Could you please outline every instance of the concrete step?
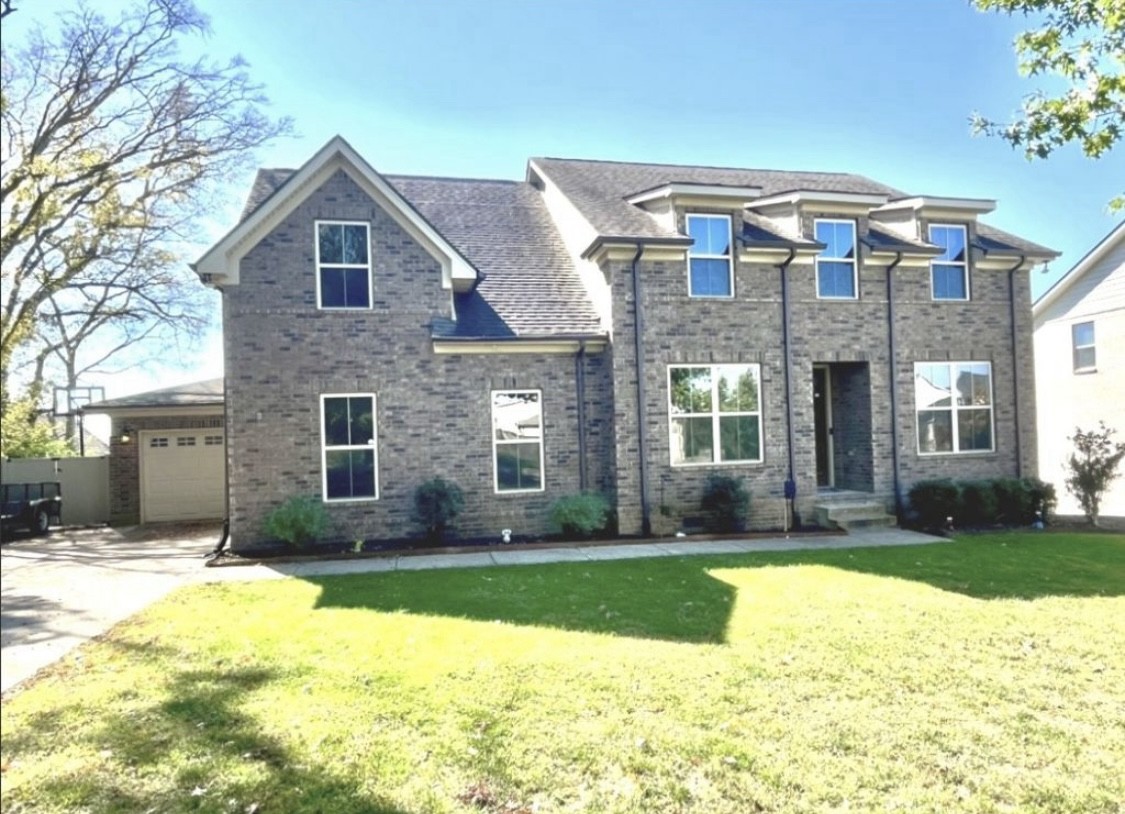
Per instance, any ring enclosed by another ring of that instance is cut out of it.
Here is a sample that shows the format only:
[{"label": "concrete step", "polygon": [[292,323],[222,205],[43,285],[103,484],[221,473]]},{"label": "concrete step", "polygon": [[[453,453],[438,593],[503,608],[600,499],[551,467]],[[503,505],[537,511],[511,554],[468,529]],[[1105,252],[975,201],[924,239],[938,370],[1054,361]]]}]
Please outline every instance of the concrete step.
[{"label": "concrete step", "polygon": [[887,513],[884,502],[873,498],[869,495],[848,495],[842,500],[834,494],[830,499],[823,500],[815,504],[815,512],[818,525],[846,530],[897,526],[896,517]]}]

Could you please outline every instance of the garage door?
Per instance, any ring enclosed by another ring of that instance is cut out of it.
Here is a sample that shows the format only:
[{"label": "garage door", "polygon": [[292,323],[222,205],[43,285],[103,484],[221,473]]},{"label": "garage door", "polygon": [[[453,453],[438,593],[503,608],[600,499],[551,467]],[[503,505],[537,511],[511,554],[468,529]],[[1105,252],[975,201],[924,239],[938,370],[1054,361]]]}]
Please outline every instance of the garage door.
[{"label": "garage door", "polygon": [[149,431],[141,433],[141,502],[143,522],[203,519],[221,519],[224,514],[224,435],[221,429]]}]

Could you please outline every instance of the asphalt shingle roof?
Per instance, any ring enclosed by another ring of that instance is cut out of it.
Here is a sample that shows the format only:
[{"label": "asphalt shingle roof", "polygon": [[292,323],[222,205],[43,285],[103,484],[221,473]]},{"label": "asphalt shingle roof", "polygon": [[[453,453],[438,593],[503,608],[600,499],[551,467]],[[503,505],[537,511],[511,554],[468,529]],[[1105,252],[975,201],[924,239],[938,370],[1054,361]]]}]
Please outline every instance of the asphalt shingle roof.
[{"label": "asphalt shingle roof", "polygon": [[84,412],[97,413],[102,411],[126,408],[176,407],[197,406],[218,406],[224,403],[224,378],[214,378],[145,392],[89,404],[84,408]]}]

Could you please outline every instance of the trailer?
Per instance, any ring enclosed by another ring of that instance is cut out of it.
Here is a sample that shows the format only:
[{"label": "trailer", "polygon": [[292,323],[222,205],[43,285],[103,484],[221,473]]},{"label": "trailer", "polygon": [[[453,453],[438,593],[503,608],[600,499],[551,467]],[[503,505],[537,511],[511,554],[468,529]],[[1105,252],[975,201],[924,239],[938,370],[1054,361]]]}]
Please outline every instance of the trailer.
[{"label": "trailer", "polygon": [[37,483],[18,483],[0,484],[0,525],[5,529],[15,526],[22,526],[35,535],[39,536],[47,534],[53,518],[56,525],[61,525],[62,498],[60,482],[39,482]]}]

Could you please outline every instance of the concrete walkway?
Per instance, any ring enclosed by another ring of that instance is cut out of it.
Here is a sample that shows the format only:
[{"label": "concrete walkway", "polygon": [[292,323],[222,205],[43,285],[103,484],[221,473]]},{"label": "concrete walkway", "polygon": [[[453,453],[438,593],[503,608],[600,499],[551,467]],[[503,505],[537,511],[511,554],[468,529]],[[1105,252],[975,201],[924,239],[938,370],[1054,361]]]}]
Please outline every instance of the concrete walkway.
[{"label": "concrete walkway", "polygon": [[295,578],[306,576],[471,567],[488,567],[566,562],[591,562],[633,558],[926,544],[943,539],[894,528],[845,535],[720,541],[680,539],[610,545],[530,549],[496,548],[485,551],[428,554],[219,567],[205,567],[203,557],[220,538],[217,524],[180,525],[119,529],[59,529],[44,538],[23,538],[0,547],[0,581],[2,588],[0,611],[0,688],[5,693],[84,642],[99,635],[182,585],[196,583]]}]

